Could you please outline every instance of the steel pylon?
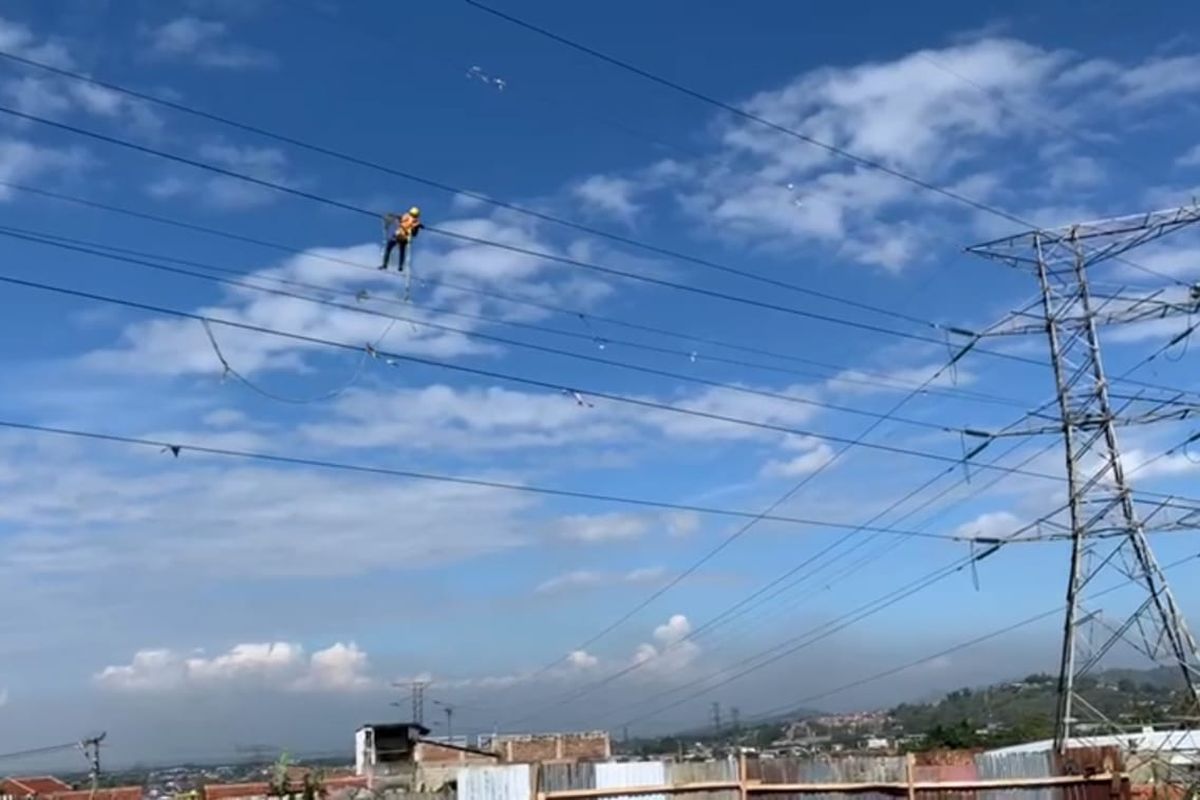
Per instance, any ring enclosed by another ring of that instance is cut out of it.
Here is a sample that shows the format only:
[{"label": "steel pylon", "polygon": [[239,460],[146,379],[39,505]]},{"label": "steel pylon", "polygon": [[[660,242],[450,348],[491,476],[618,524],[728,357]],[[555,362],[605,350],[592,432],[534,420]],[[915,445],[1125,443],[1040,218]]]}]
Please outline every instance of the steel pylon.
[{"label": "steel pylon", "polygon": [[[1184,695],[1193,709],[1200,709],[1200,653],[1147,539],[1147,525],[1156,526],[1154,510],[1144,519],[1135,504],[1118,440],[1118,426],[1162,418],[1161,398],[1155,401],[1156,411],[1142,416],[1115,409],[1104,367],[1098,331],[1104,326],[1193,313],[1200,304],[1200,290],[1182,284],[1150,293],[1093,293],[1089,279],[1089,269],[1106,260],[1125,260],[1125,252],[1200,221],[1200,206],[1191,206],[1045,230],[1034,230],[968,248],[970,252],[1032,272],[1040,287],[1040,301],[1016,313],[1007,333],[1043,332],[1048,339],[1065,457],[1071,549],[1055,719],[1055,748],[1061,753],[1087,733],[1118,733],[1118,725],[1085,697],[1086,678],[1117,645],[1133,647],[1157,663],[1175,665],[1181,673]],[[1135,600],[1118,615],[1100,605],[1105,576],[1120,577]]]}]

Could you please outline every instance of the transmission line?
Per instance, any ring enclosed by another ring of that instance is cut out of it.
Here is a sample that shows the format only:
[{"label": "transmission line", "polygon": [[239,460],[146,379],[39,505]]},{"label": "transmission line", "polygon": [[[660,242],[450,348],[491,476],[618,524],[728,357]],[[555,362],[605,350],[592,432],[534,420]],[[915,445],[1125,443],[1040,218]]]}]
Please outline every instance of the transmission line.
[{"label": "transmission line", "polygon": [[[988,539],[989,548],[978,554],[972,553],[968,558],[950,563],[880,598],[862,605],[843,615],[772,647],[743,659],[710,675],[703,676],[684,686],[694,686],[741,666],[745,668],[711,686],[706,686],[680,700],[628,721],[623,724],[633,724],[694,699],[776,662],[785,657],[825,639],[852,624],[876,613],[968,566],[989,556],[1005,545],[1019,542],[1021,534],[1036,529],[1070,507],[1072,500],[1068,501],[1033,522],[1024,525],[1002,537]],[[1197,439],[1200,435],[1192,434],[1187,439],[1130,471],[1131,475]],[[1084,494],[1099,477],[1095,475],[1088,485],[1081,486],[1075,492],[1075,497]],[[1043,537],[1024,541],[1046,541]],[[673,694],[678,688],[660,694]]]},{"label": "transmission line", "polygon": [[[757,396],[859,416],[884,419],[881,413],[803,397],[739,385],[521,341],[417,318],[398,315],[258,285],[241,280],[223,278],[143,260],[147,258],[159,259],[225,274],[248,276],[245,272],[189,260],[106,245],[24,229],[0,226],[0,235],[95,256],[129,264],[290,298],[351,312],[381,317],[467,337],[551,354],[733,392]],[[964,430],[913,418],[888,416],[890,420],[917,427],[951,433],[965,434]],[[341,294],[335,290],[295,281],[249,276],[255,279],[303,286],[317,292]],[[428,307],[428,311],[460,317],[457,312]],[[467,318],[491,320],[467,314]],[[105,252],[94,247],[101,247],[114,253]],[[118,253],[134,254],[133,258]],[[657,352],[663,352],[662,348],[652,348]]]},{"label": "transmission line", "polygon": [[[423,229],[457,241],[494,248],[521,255],[582,268],[651,285],[683,291],[698,295],[888,336],[945,347],[946,339],[894,329],[724,292],[615,268],[426,225]],[[0,113],[186,165],[350,212],[379,219],[379,213],[366,208],[267,180],[187,157],[159,150],[127,140],[19,111],[10,107],[0,106]],[[1045,362],[1006,352],[977,348],[978,352],[986,353],[996,358],[1045,368]],[[964,328],[928,323],[944,333],[974,338],[974,333]]]},{"label": "transmission line", "polygon": [[[442,229],[425,226],[429,230],[452,239],[495,248],[531,257],[593,270],[649,284],[661,286],[810,319],[944,347],[946,340],[768,302],[691,285],[677,283],[652,276],[618,270],[614,268]],[[132,142],[23,112],[0,105],[1,113],[190,166],[351,212],[378,218],[379,214],[365,208],[186,157],[169,153]],[[974,332],[961,328],[930,323],[946,333],[968,337],[975,352],[1012,362],[1047,368],[1044,361],[1002,351],[975,347],[978,337]]]},{"label": "transmission line", "polygon": [[[506,373],[376,349],[372,355],[394,362],[402,361],[550,390],[568,395],[580,402],[589,397],[655,410],[803,437],[808,437],[841,444],[850,444],[873,450],[958,465],[962,458],[887,444],[860,441],[843,436],[747,419],[571,385],[518,376]],[[171,308],[0,275],[0,282],[174,317],[224,326],[330,348],[361,353],[366,347],[311,335],[287,332],[265,326],[193,313]],[[1058,482],[1063,480],[1062,476],[1027,470],[1012,470],[982,463],[980,469],[995,470]],[[991,437],[985,434],[986,442]]]},{"label": "transmission line", "polygon": [[[791,702],[784,706],[777,707],[751,716],[748,721],[764,720],[786,714],[791,710],[801,708],[805,705],[894,675],[975,646],[1062,613],[1066,606],[1060,605],[1053,608],[965,641],[956,644],[937,652],[920,658]],[[1199,552],[1164,565],[1163,570],[1170,570],[1200,558]],[[1094,596],[1098,597],[1109,594],[1137,581],[1136,577],[1097,592]]]},{"label": "transmission line", "polygon": [[[878,537],[874,534],[865,538],[859,537],[851,548],[797,579],[745,610],[738,610],[850,539],[854,533],[846,533],[839,539],[717,615],[678,641],[670,644],[650,659],[639,661],[586,685],[562,698],[552,705],[562,705],[585,695],[644,666],[651,661],[697,638],[706,631],[721,626],[792,589],[824,568]],[[874,524],[953,470],[949,469],[932,477],[925,483],[868,520],[865,524]],[[842,580],[868,563],[905,542],[898,538],[876,553],[856,562],[832,580]],[[964,481],[951,485],[894,521],[893,525],[904,521],[943,497]],[[1007,476],[1001,474],[988,484],[937,513],[922,523],[922,529],[954,506],[993,487]],[[1127,377],[1152,361],[1173,343],[1167,343],[1123,372],[1121,377]],[[1200,437],[1197,433],[1176,446],[1140,465],[1141,469],[1183,448]],[[1047,452],[1056,445],[1052,442],[1022,461],[1019,466],[1024,466]],[[658,696],[673,694],[708,679],[704,678],[669,690]],[[995,463],[1022,445],[1018,445],[995,459]],[[516,721],[523,721],[541,713],[544,708]],[[1004,430],[1012,429],[1021,423],[1020,419],[1007,426]]]},{"label": "transmission line", "polygon": [[[910,388],[919,385],[884,374],[688,333],[641,324],[531,299],[449,282],[441,279],[434,283],[417,279],[433,288],[443,288],[568,316],[588,324],[589,320],[643,332],[811,366],[832,372],[836,381],[875,388],[885,385],[895,388]],[[376,267],[288,245],[113,205],[1,180],[0,186],[57,200],[227,239],[330,263],[353,267],[378,275]],[[492,323],[532,329],[577,338],[682,356],[690,359],[806,377],[830,378],[825,374],[764,363],[717,356],[692,350],[674,350],[595,333],[587,334],[525,323],[488,315],[470,315],[435,308],[439,312],[486,320]],[[961,397],[981,402],[1025,408],[1024,401],[960,387],[941,387],[927,386],[921,392],[932,396]],[[332,291],[326,287],[279,278],[269,278],[273,281],[324,292]],[[412,303],[385,297],[372,297],[368,299],[393,305],[408,306]],[[184,263],[177,259],[159,255],[154,257]],[[221,270],[233,274],[248,275],[237,270]],[[849,371],[862,377],[845,375]],[[255,280],[268,280],[255,275]]]},{"label": "transmission line", "polygon": [[[179,457],[188,452],[262,462],[455,484],[483,488],[655,508],[737,518],[761,518],[770,521],[837,529],[858,528],[847,523],[782,515],[763,516],[757,512],[626,496],[565,489],[411,470],[205,445],[197,443],[170,441],[0,419],[0,428],[151,448]],[[881,531],[908,536],[913,535],[944,541],[967,541],[966,537],[880,527],[862,529],[869,532]]]},{"label": "transmission line", "polygon": [[799,293],[939,330],[944,329],[940,325],[908,314],[773,278],[596,228],[582,223],[525,207],[484,194],[435,180],[257,126],[245,123],[182,103],[173,101],[5,51],[0,50],[0,58],[73,80],[90,84],[146,102],[287,144],[298,148],[409,180],[451,194],[465,196],[486,204],[659,255]]},{"label": "transmission line", "polygon": [[[668,644],[649,658],[638,660],[569,692],[562,697],[512,722],[516,724],[538,716],[554,707],[565,705],[642,668],[710,632],[726,625],[795,587],[839,559],[853,552],[855,548],[838,554],[757,603],[753,601],[838,548],[851,538],[853,534],[845,534],[803,560],[779,576],[709,619],[680,639]],[[943,470],[868,520],[863,524],[873,524],[947,474]],[[903,521],[942,497],[960,484],[956,482],[918,508],[904,515],[897,522]],[[1020,442],[996,459],[997,461],[1025,444]],[[953,506],[949,506],[933,517],[941,516]],[[1009,476],[999,475],[991,485]],[[922,523],[921,529],[925,529],[933,518]],[[681,691],[686,685],[667,692]],[[975,493],[991,487],[986,485]],[[863,541],[874,539],[874,534]],[[898,539],[897,544],[904,543]]]}]

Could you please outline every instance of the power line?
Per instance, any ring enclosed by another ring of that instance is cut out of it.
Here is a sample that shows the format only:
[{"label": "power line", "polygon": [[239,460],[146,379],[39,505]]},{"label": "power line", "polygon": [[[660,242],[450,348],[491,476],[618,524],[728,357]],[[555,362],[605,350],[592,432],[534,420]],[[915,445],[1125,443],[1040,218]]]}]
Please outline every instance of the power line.
[{"label": "power line", "polygon": [[[859,166],[869,168],[933,193],[1023,227],[1037,229],[1037,226],[1012,213],[910,174],[876,160],[855,154],[847,149],[821,140],[732,105],[702,92],[656,74],[542,27],[488,6],[476,0],[464,0],[471,6],[513,24],[609,64],[744,119],[801,141]],[[1117,258],[1121,262],[1140,270],[1183,286],[1189,285],[1175,278],[1121,258]]]},{"label": "power line", "polygon": [[[946,340],[837,317],[686,284],[682,284],[651,276],[619,270],[601,265],[437,228],[425,226],[427,230],[457,240],[499,249],[549,261],[580,267],[645,283],[679,290],[828,323],[924,343],[945,346]],[[197,168],[351,212],[378,218],[379,214],[368,209],[189,158],[169,153],[132,142],[1,106],[0,112],[5,114]],[[967,349],[1011,362],[1046,368],[1046,362],[1012,353],[975,347],[979,337],[974,332],[961,328],[929,323],[947,334],[961,335],[970,339]],[[1160,388],[1149,384],[1137,383],[1152,388]]]},{"label": "power line", "polygon": [[[189,452],[263,462],[446,483],[484,488],[680,511],[689,511],[701,514],[740,518],[756,518],[762,516],[755,512],[633,497],[482,479],[319,459],[137,437],[5,420],[0,420],[1,428],[152,448],[178,456]],[[800,525],[841,529],[855,527],[846,523],[793,516],[773,515],[762,519]],[[863,529],[885,531],[899,535],[917,535],[927,538],[950,541],[964,541],[961,537],[880,527]]]},{"label": "power line", "polygon": [[[959,643],[937,652],[906,663],[836,687],[754,715],[749,720],[753,721],[774,717],[802,707],[806,704],[855,688],[868,684],[961,651],[1062,613],[1066,605],[1061,605],[971,639]],[[1177,560],[1164,566],[1163,570],[1170,570],[1196,559],[1200,558],[1200,552]],[[1109,594],[1137,580],[1135,577],[1097,592],[1094,596],[1098,597]]]},{"label": "power line", "polygon": [[[799,428],[752,420],[576,386],[523,377],[501,372],[386,351],[378,350],[372,354],[388,361],[402,361],[551,390],[574,397],[579,403],[586,397],[602,399],[644,408],[803,437],[808,437],[841,444],[853,444],[867,449],[958,465],[962,458],[885,444],[864,442],[838,435],[815,432]],[[229,327],[347,351],[362,352],[366,347],[315,336],[282,331],[265,326],[197,314],[176,309],[0,275],[0,282],[185,319],[222,325]],[[1026,470],[1015,470],[1013,474],[1059,482],[1063,480],[1061,476]],[[981,464],[979,469],[1012,471],[992,465]]]},{"label": "power line", "polygon": [[409,180],[451,194],[461,195],[516,213],[653,253],[762,283],[928,327],[942,329],[938,324],[904,313],[802,286],[694,256],[522,206],[372,161],[203,110],[132,89],[1,50],[0,57],[63,77],[93,85],[163,107],[294,146],[312,152]]},{"label": "power line", "polygon": [[[469,315],[438,309],[439,313],[456,313],[500,324],[602,342],[684,356],[691,359],[807,377],[828,378],[824,374],[775,365],[716,356],[694,350],[682,351],[659,348],[629,340],[598,334],[590,328],[588,320],[643,332],[811,366],[833,372],[837,381],[853,385],[911,388],[920,385],[881,373],[730,342],[704,336],[636,323],[595,313],[450,282],[440,279],[435,283],[416,279],[420,283],[564,315],[582,321],[589,329],[590,335],[484,315]],[[376,267],[281,243],[243,235],[224,230],[42,189],[0,180],[0,186],[57,200],[231,240],[327,262],[367,270],[377,275]],[[983,402],[1025,408],[1024,401],[960,387],[926,387],[921,392],[932,396],[961,397]],[[302,282],[271,278],[278,282],[324,291],[329,289]],[[380,297],[370,297],[377,302],[406,306],[412,303]],[[247,274],[236,270],[224,270],[231,273]],[[843,374],[851,371],[860,377]],[[179,259],[155,256],[174,261]]]},{"label": "power line", "polygon": [[[261,286],[241,280],[227,279],[142,260],[146,258],[159,259],[212,271],[279,283],[300,285],[314,291],[338,294],[344,293],[316,285],[276,278],[249,276],[245,272],[184,259],[111,246],[25,229],[0,227],[0,235],[109,259],[129,264],[300,300],[356,313],[382,317],[440,331],[456,333],[468,337],[580,360],[737,393],[757,396],[849,414],[883,419],[884,415],[877,412],[814,399],[744,386],[535,344],[406,316],[401,316],[363,307]],[[908,417],[888,416],[891,420],[916,427],[951,433],[966,433],[963,429]],[[457,317],[457,312],[430,307],[429,311]],[[93,247],[138,256],[134,258],[104,252]],[[467,314],[468,318],[494,320]]]},{"label": "power line", "polygon": [[[720,628],[800,584],[834,562],[854,551],[855,547],[839,554],[756,604],[753,601],[836,549],[853,537],[853,533],[847,533],[732,605],[726,608],[680,639],[667,645],[650,658],[639,660],[571,691],[561,698],[513,722],[518,723],[539,715],[550,708],[571,702],[642,668],[656,660],[699,638],[707,632]],[[955,469],[950,468],[936,474],[924,483],[867,520],[864,524],[873,524],[892,511]],[[961,483],[956,482],[921,506],[900,518],[897,522],[912,516],[929,503],[935,502]],[[1020,442],[997,458],[996,462],[1024,444]],[[686,684],[662,693],[669,694],[688,688]],[[861,540],[865,543],[876,537],[872,535]],[[999,475],[995,482],[1005,479],[1007,475]],[[923,530],[932,519],[922,524]],[[978,492],[991,487],[982,487]]]},{"label": "power line", "polygon": [[[704,676],[686,685],[697,685],[740,666],[749,666],[711,686],[707,686],[677,701],[624,723],[631,724],[670,709],[765,667],[789,655],[825,639],[854,623],[874,614],[962,569],[991,555],[1004,545],[1019,542],[1022,533],[1035,529],[1070,507],[1072,500],[1068,500],[1053,511],[1012,531],[1005,536],[986,540],[990,547],[978,554],[973,552],[968,558],[950,563],[882,597],[858,607],[843,615],[772,647],[743,659],[710,675]],[[1196,439],[1197,435],[1193,434],[1185,440],[1130,471],[1130,475],[1168,455]],[[1089,484],[1075,489],[1076,497],[1088,491]],[[670,694],[679,689],[673,689],[661,694]],[[811,634],[814,638],[804,639]]]},{"label": "power line", "polygon": [[739,117],[801,141],[859,166],[878,171],[951,200],[1025,227],[1036,227],[1015,215],[966,196],[954,190],[945,188],[882,163],[856,154],[844,148],[831,144],[762,117],[612,56],[539,26],[473,0],[464,0],[470,5],[489,14],[609,64]]},{"label": "power line", "polygon": [[70,750],[77,750],[82,748],[83,740],[72,742],[0,754],[0,759],[7,760],[25,758],[31,756],[41,755],[55,753]]},{"label": "power line", "polygon": [[[710,298],[778,312],[873,333],[942,346],[946,344],[945,339],[908,332],[779,304],[614,268],[594,263],[425,225],[425,230],[457,241],[494,248],[547,261],[578,267],[651,285],[683,291]],[[0,113],[186,165],[357,214],[379,218],[379,213],[363,207],[249,175],[208,163],[74,126],[0,105]],[[999,351],[977,349],[994,357],[1044,368],[1046,364],[1037,360]],[[973,338],[976,334],[964,328],[927,323],[943,333]]]},{"label": "power line", "polygon": [[[751,520],[724,539],[666,584],[654,592],[581,644],[575,646],[574,650],[583,650],[625,622],[692,574],[753,527],[757,520]],[[845,541],[853,534],[847,533],[842,538],[801,563],[707,622],[701,628],[691,632],[680,641],[668,646],[667,650],[693,639],[705,630],[719,625],[739,608],[788,578]],[[570,701],[644,666],[649,661],[638,661],[567,695],[558,703]],[[864,525],[871,525],[957,468],[957,464],[935,475],[919,487],[867,521]],[[846,452],[846,448],[840,451],[829,461],[807,476],[765,510],[768,514],[795,494]],[[1162,348],[1121,374],[1127,377],[1155,358]],[[561,657],[548,663],[534,673],[534,677],[544,674],[564,661],[566,657]],[[915,392],[909,394],[893,407],[889,413],[894,413],[915,396]],[[793,587],[809,576],[803,576],[771,596],[768,601]],[[946,491],[900,518],[907,519],[922,508],[944,495]],[[930,383],[954,363],[953,359],[925,381]],[[856,441],[861,441],[881,423],[877,422],[866,429]],[[978,454],[978,450],[965,455],[960,463],[965,465],[971,456]],[[852,569],[856,569],[869,562],[870,558],[857,562]],[[1038,456],[1040,452],[1018,465],[1023,467]],[[1008,430],[1021,423],[1020,419],[1003,429]],[[541,711],[536,711],[518,721],[527,720]],[[1028,413],[1025,417],[1037,415],[1036,410]],[[1002,456],[992,463],[998,463]]]}]

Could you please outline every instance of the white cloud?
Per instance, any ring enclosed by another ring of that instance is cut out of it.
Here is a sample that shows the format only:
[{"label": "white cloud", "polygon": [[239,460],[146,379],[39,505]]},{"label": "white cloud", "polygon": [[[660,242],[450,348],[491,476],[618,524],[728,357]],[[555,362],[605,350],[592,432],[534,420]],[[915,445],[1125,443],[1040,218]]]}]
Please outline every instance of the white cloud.
[{"label": "white cloud", "polygon": [[1132,103],[1143,103],[1160,100],[1172,96],[1200,91],[1200,56],[1191,55],[1165,58],[1152,58],[1141,64],[1125,70],[1118,75],[1117,82],[1124,93],[1123,100]]},{"label": "white cloud", "polygon": [[1008,511],[984,512],[971,520],[958,526],[953,535],[964,538],[1004,538],[1015,532],[1021,525],[1020,518]]},{"label": "white cloud", "polygon": [[804,476],[820,470],[831,462],[834,457],[834,450],[826,444],[817,442],[810,442],[807,448],[798,455],[787,459],[770,461],[762,468],[761,473],[764,477],[779,478],[788,478]]},{"label": "white cloud", "polygon": [[[247,209],[267,205],[279,199],[281,195],[275,190],[232,177],[220,175],[202,177],[193,172],[177,172],[173,171],[151,181],[145,189],[152,198],[161,200],[185,198],[195,198],[215,209],[230,211]],[[288,161],[286,155],[278,148],[234,145],[219,140],[201,145],[198,154],[202,160],[258,179],[285,186],[297,183],[288,175]]]},{"label": "white cloud", "polygon": [[687,537],[699,530],[701,522],[700,515],[694,512],[685,511],[667,513],[666,518],[667,532],[671,537],[683,538]]},{"label": "white cloud", "polygon": [[0,18],[0,49],[34,60],[62,68],[69,68],[73,66],[72,60],[64,45],[52,40],[39,41],[30,29],[23,24]]},{"label": "white cloud", "polygon": [[[162,124],[161,117],[146,103],[100,86],[76,80],[40,74],[23,74],[0,82],[0,92],[20,111],[39,116],[57,117],[74,110],[112,119],[124,114],[128,123],[144,132],[156,132]],[[40,39],[26,26],[0,18],[0,49],[58,68],[78,70],[66,46],[53,38]]]},{"label": "white cloud", "polygon": [[1050,188],[1056,191],[1091,188],[1101,184],[1105,180],[1106,174],[1104,170],[1096,159],[1085,156],[1068,156],[1055,157],[1049,172],[1049,182]]},{"label": "white cloud", "polygon": [[193,61],[201,66],[233,70],[273,66],[276,62],[274,57],[266,52],[229,41],[228,27],[222,22],[201,19],[193,16],[178,17],[145,33],[150,41],[150,52],[153,56],[165,59]]},{"label": "white cloud", "polygon": [[[801,74],[779,87],[755,94],[738,105],[750,113],[810,138],[982,202],[1000,206],[1045,204],[1045,197],[1101,186],[1108,177],[1095,158],[1077,153],[1079,140],[1063,133],[1093,115],[1111,115],[1113,105],[1142,106],[1200,90],[1200,56],[1154,57],[1130,65],[1098,60],[1081,61],[1076,54],[994,36],[849,67],[824,67]],[[922,258],[939,230],[960,222],[949,215],[965,209],[955,201],[750,120],[721,118],[714,125],[716,143],[709,155],[650,165],[636,172],[589,177],[582,185],[593,204],[616,216],[633,214],[631,194],[659,192],[671,195],[699,225],[699,234],[791,256],[800,244],[808,262],[834,257],[896,273]],[[1032,162],[1048,180],[1031,182],[1025,173]],[[1028,157],[998,161],[997,154],[1029,151]]]},{"label": "white cloud", "polygon": [[93,677],[102,688],[126,692],[156,692],[223,687],[250,688],[256,687],[285,691],[345,692],[370,688],[377,684],[366,674],[368,666],[367,655],[354,644],[337,643],[308,657],[300,645],[285,642],[239,643],[225,653],[209,658],[199,654],[187,655],[168,649],[146,649],[137,651],[128,665],[109,665]]},{"label": "white cloud", "polygon": [[694,664],[701,652],[700,646],[688,638],[693,628],[684,614],[676,614],[653,630],[653,642],[646,642],[638,645],[632,657],[633,663],[641,665],[638,673],[649,679],[658,679],[674,676]]},{"label": "white cloud", "polygon": [[326,649],[315,652],[311,657],[308,673],[300,677],[293,686],[298,689],[317,691],[350,691],[372,688],[376,683],[367,675],[368,667],[368,658],[366,653],[358,648],[353,642],[346,644],[339,642]]},{"label": "white cloud", "polygon": [[539,594],[559,593],[569,591],[623,585],[632,585],[657,582],[663,577],[665,571],[660,567],[645,567],[622,572],[610,572],[591,570],[577,570],[565,573],[546,580],[536,587],[535,592]]},{"label": "white cloud", "polygon": [[[143,575],[187,573],[202,577],[258,576],[303,577],[353,576],[382,569],[416,570],[533,544],[530,529],[547,523],[526,517],[537,509],[532,495],[457,485],[337,474],[322,470],[251,468],[183,452],[180,457],[141,451],[97,461],[75,448],[33,450],[12,446],[5,449],[3,461],[22,465],[12,479],[0,482],[0,523],[12,530],[0,559],[0,575],[40,575],[54,581],[72,576],[121,574],[133,568]],[[513,475],[495,475],[518,483]]]},{"label": "white cloud", "polygon": [[1168,477],[1200,472],[1200,454],[1183,451],[1159,457],[1159,454],[1152,454],[1140,448],[1135,448],[1125,452],[1124,456],[1127,473],[1131,475],[1135,473],[1138,480],[1147,480],[1160,477]]},{"label": "white cloud", "polygon": [[625,540],[639,538],[650,529],[650,520],[644,516],[621,513],[612,513],[597,515],[572,515],[562,518],[556,525],[558,535],[566,539],[587,543],[596,543]]},{"label": "white cloud", "polygon": [[1187,167],[1200,166],[1200,144],[1197,144],[1181,155],[1176,161],[1176,166]]},{"label": "white cloud", "polygon": [[636,185],[631,180],[600,175],[593,175],[572,187],[572,194],[583,203],[586,209],[599,216],[612,217],[628,225],[632,225],[640,210],[638,206],[633,200],[636,189]]},{"label": "white cloud", "polygon": [[[844,370],[828,380],[825,385],[829,391],[844,394],[865,395],[884,392],[910,391],[922,385],[945,366],[944,362],[912,367],[893,367],[871,371],[856,369]],[[960,366],[957,370],[946,370],[929,384],[930,388],[942,388],[970,384],[975,376]]]},{"label": "white cloud", "polygon": [[[549,391],[528,392],[496,387],[456,388],[437,384],[423,387],[388,390],[353,389],[343,394],[334,404],[332,419],[303,426],[302,433],[317,443],[347,447],[397,447],[482,452],[506,449],[553,448],[566,444],[595,445],[644,440],[648,433],[679,441],[700,442],[779,439],[783,434],[717,419],[600,400],[582,405],[571,396]],[[690,394],[639,398],[698,412],[785,427],[804,425],[816,415],[815,406],[716,386]],[[818,394],[811,386],[795,385],[776,390],[780,395],[808,398]]]},{"label": "white cloud", "polygon": [[599,659],[583,650],[575,650],[568,654],[568,662],[570,666],[576,669],[583,670],[591,669],[599,663]]},{"label": "white cloud", "polygon": [[[89,162],[86,151],[78,148],[64,149],[51,148],[12,138],[0,138],[0,180],[17,183],[34,179],[47,174],[75,173],[87,166]],[[0,185],[0,201],[9,200],[13,195],[14,191]]]}]

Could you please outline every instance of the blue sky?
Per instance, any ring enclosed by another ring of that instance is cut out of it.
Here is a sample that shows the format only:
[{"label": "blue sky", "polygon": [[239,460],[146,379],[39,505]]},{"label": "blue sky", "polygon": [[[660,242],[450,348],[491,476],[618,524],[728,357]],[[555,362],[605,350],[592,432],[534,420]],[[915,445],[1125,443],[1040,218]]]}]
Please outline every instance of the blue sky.
[{"label": "blue sky", "polygon": [[[345,746],[358,721],[390,715],[388,682],[428,675],[431,695],[460,705],[461,728],[613,726],[663,702],[661,693],[724,668],[968,554],[965,542],[881,535],[710,639],[687,633],[845,533],[764,521],[692,576],[584,650],[578,647],[728,535],[739,523],[706,515],[201,456],[11,432],[0,436],[0,569],[4,576],[0,717],[38,720],[29,728],[0,725],[0,749],[21,749],[107,727],[118,759],[227,752],[242,737],[310,750]],[[417,240],[413,302],[401,304],[402,280],[335,262],[376,263],[378,221],[7,116],[0,123],[0,179],[287,245],[296,256],[0,187],[4,225],[320,286],[340,302],[442,325],[443,330],[174,275],[3,236],[4,274],[252,324],[578,388],[583,398],[429,366],[397,364],[214,325],[227,361],[266,394],[226,379],[200,324],[9,285],[2,288],[0,417],[13,421],[682,503],[759,510],[829,461],[836,443],[592,399],[600,391],[854,440],[871,418],[481,340],[488,335],[881,414],[948,359],[947,347],[639,283],[433,235]],[[1032,277],[963,254],[964,246],[1017,230],[1008,222],[844,162],[457,4],[234,2],[27,2],[5,4],[0,49],[139,89],[546,214],[920,319],[981,329],[1033,297]],[[530,0],[502,7],[765,117],[1045,226],[1188,202],[1200,178],[1200,43],[1187,33],[1200,13],[1185,3],[1156,16],[1098,3],[1087,14],[1035,4],[871,6],[796,4],[738,12],[714,3],[609,4],[594,9]],[[5,62],[0,73],[0,104],[380,212],[419,204],[436,228],[925,337],[929,328],[630,247]],[[980,566],[980,589],[962,572],[770,667],[640,723],[643,731],[700,723],[714,699],[750,715],[918,657],[1060,603],[1067,552],[1050,543],[1010,547]],[[903,410],[911,423],[885,422],[867,441],[957,458],[961,439],[929,426],[1000,428],[1051,397],[1048,369],[974,354]],[[877,523],[950,535],[1002,535],[1054,509],[1062,484],[975,470],[968,485],[957,470]],[[947,467],[945,463],[857,447],[818,475],[777,513],[859,526]],[[831,707],[878,704],[1055,665],[1056,619],[823,702]],[[1105,334],[1112,374],[1138,362],[1187,324],[1182,319]],[[1184,234],[1138,253],[1138,262],[1183,281],[1200,279],[1200,239]],[[1196,466],[1180,452],[1135,473],[1139,488],[1194,493]],[[1131,469],[1181,440],[1188,426],[1125,431]],[[1141,380],[1195,389],[1189,355],[1144,367]],[[1149,289],[1164,281],[1115,264],[1096,279]],[[573,703],[556,700],[636,660],[632,674]],[[1189,553],[1186,536],[1155,539],[1163,563]],[[1186,567],[1172,574],[1186,611],[1200,612]],[[1042,357],[1043,341],[995,342],[1005,352]],[[563,314],[495,299],[496,291],[580,312]],[[618,327],[602,317],[689,334],[692,341]],[[1060,472],[1060,455],[1048,450],[1029,469]],[[702,338],[833,366],[747,354]],[[1045,439],[1028,442],[1000,464],[1032,456]],[[959,481],[950,494],[901,520],[918,503]],[[616,344],[618,337],[674,351],[660,354]],[[512,327],[513,322],[567,330],[573,337]],[[768,363],[771,371],[711,358]]]}]

